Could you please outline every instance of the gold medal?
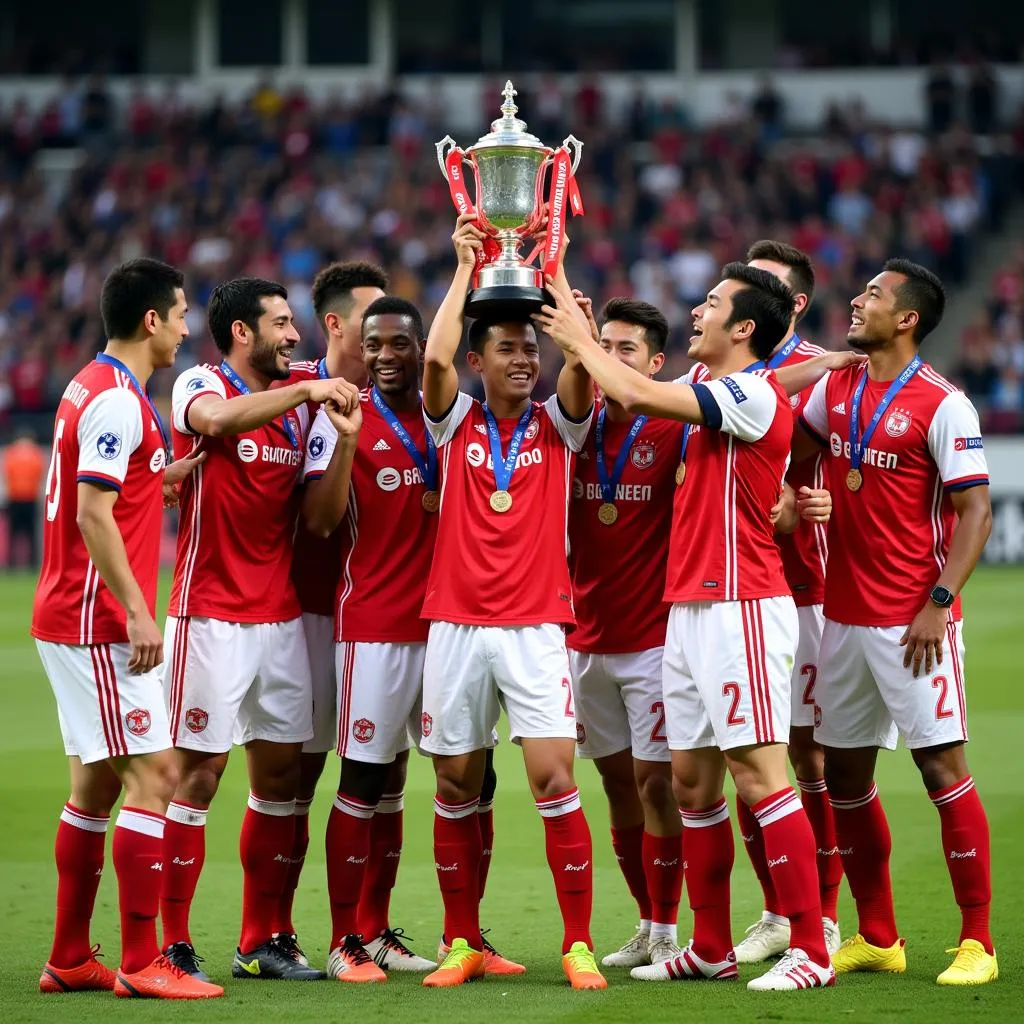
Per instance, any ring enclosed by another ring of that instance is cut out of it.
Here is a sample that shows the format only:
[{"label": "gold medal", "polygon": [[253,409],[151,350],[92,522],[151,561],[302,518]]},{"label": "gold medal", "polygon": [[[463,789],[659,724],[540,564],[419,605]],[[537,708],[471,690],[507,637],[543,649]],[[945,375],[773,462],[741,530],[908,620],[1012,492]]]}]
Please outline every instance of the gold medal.
[{"label": "gold medal", "polygon": [[496,490],[490,494],[489,502],[491,509],[497,513],[502,514],[510,510],[512,506],[512,495],[506,490]]},{"label": "gold medal", "polygon": [[422,505],[425,511],[432,514],[438,512],[440,505],[440,497],[438,491],[428,490],[422,494]]},{"label": "gold medal", "polygon": [[681,486],[685,480],[686,470],[686,463],[681,461],[676,470],[675,477],[676,486]]},{"label": "gold medal", "polygon": [[851,492],[858,492],[863,483],[863,475],[859,469],[851,468],[846,475],[846,485]]},{"label": "gold medal", "polygon": [[599,521],[604,525],[609,526],[615,523],[618,517],[618,511],[616,505],[610,502],[604,502],[599,506],[598,513]]}]

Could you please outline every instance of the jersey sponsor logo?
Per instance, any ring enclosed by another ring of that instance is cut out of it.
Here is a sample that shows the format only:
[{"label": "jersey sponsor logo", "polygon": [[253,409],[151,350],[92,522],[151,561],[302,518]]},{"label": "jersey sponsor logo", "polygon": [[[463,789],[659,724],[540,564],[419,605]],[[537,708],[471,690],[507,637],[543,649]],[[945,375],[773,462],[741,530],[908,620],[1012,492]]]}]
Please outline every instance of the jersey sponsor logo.
[{"label": "jersey sponsor logo", "polygon": [[309,453],[312,458],[316,459],[321,457],[325,449],[326,443],[325,438],[319,434],[315,434],[310,438],[309,445]]},{"label": "jersey sponsor logo", "polygon": [[376,482],[381,489],[387,492],[396,491],[402,482],[402,475],[398,470],[392,467],[385,467],[378,472],[376,478]]},{"label": "jersey sponsor logo", "polygon": [[149,463],[150,470],[155,473],[163,470],[166,464],[166,451],[161,447],[154,451]]},{"label": "jersey sponsor logo", "polygon": [[196,377],[189,380],[185,387],[186,392],[193,393],[203,388],[206,383],[204,379]]},{"label": "jersey sponsor logo", "polygon": [[958,437],[954,439],[954,451],[962,451],[979,449],[983,449],[983,439],[980,437]]},{"label": "jersey sponsor logo", "polygon": [[646,441],[639,441],[634,445],[630,455],[630,460],[633,466],[641,471],[650,468],[654,463],[656,455],[656,447],[652,442]]},{"label": "jersey sponsor logo", "polygon": [[432,730],[432,717],[427,712],[423,712],[421,716],[421,730],[422,736],[426,737],[430,735]]},{"label": "jersey sponsor logo", "polygon": [[353,737],[357,742],[365,744],[371,741],[375,733],[376,726],[374,722],[366,718],[360,718],[355,721],[352,726],[352,733]]},{"label": "jersey sponsor logo", "polygon": [[145,709],[134,709],[125,715],[125,722],[128,729],[133,735],[141,737],[148,733],[151,727],[152,720],[150,712]]},{"label": "jersey sponsor logo", "polygon": [[[629,485],[619,484],[615,490],[614,501],[620,501],[633,502],[650,501],[652,496],[652,486],[636,484]],[[574,498],[584,498],[588,500],[595,500],[604,501],[603,494],[600,484],[593,482],[580,485],[581,491],[577,495],[576,482],[574,478]]]},{"label": "jersey sponsor logo", "polygon": [[207,728],[209,721],[209,716],[207,711],[198,707],[193,707],[186,710],[184,718],[185,724],[189,731],[193,733],[201,733]]},{"label": "jersey sponsor logo", "polygon": [[237,442],[237,450],[238,458],[244,463],[248,464],[254,462],[259,456],[259,447],[256,442],[248,438],[243,438]]},{"label": "jersey sponsor logo", "polygon": [[101,458],[108,460],[112,460],[117,458],[121,449],[121,438],[116,433],[110,432],[104,432],[98,438],[96,444],[97,451]]},{"label": "jersey sponsor logo", "polygon": [[263,445],[262,450],[262,461],[267,463],[297,467],[301,465],[303,460],[301,451],[295,449],[278,446]]},{"label": "jersey sponsor logo", "polygon": [[846,415],[845,400],[832,407],[832,412],[839,415]]},{"label": "jersey sponsor logo", "polygon": [[[490,455],[480,443],[472,442],[466,447],[466,457],[471,466],[478,468],[485,465],[488,470],[493,470],[493,462]],[[519,469],[533,465],[540,465],[543,461],[543,448],[536,448],[526,451],[520,451],[514,468]]]},{"label": "jersey sponsor logo", "polygon": [[538,419],[532,418],[524,434],[524,440],[531,440],[535,438],[539,432],[540,424]]},{"label": "jersey sponsor logo", "polygon": [[737,382],[727,375],[721,379],[723,384],[730,392],[736,404],[740,404],[746,401],[747,397]]},{"label": "jersey sponsor logo", "polygon": [[910,426],[912,418],[911,413],[903,409],[896,408],[891,411],[884,422],[884,426],[886,433],[893,437],[899,437],[906,433]]},{"label": "jersey sponsor logo", "polygon": [[84,404],[90,393],[89,389],[77,381],[72,380],[67,387],[62,397],[68,401],[80,410]]},{"label": "jersey sponsor logo", "polygon": [[[897,453],[882,451],[878,449],[867,447],[862,450],[862,465],[868,465],[883,469],[895,469],[898,464],[898,457]],[[852,451],[849,440],[844,442],[838,433],[832,432],[830,436],[830,448],[833,456],[845,455],[848,460]]]},{"label": "jersey sponsor logo", "polygon": [[841,456],[843,448],[843,443],[839,434],[833,431],[830,436],[830,446],[831,454],[835,457]]},{"label": "jersey sponsor logo", "polygon": [[391,449],[390,445],[382,438],[375,443],[372,450],[375,452],[382,451],[390,451]]}]

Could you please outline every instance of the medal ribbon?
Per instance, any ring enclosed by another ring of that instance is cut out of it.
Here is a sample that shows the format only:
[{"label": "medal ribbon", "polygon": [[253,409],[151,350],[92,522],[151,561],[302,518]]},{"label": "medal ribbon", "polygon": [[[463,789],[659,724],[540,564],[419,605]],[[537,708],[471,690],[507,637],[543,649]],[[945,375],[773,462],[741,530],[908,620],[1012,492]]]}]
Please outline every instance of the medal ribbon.
[{"label": "medal ribbon", "polygon": [[801,341],[800,337],[795,333],[784,346],[771,356],[767,363],[767,368],[773,370],[783,365]]},{"label": "medal ribbon", "polygon": [[[245,395],[251,394],[250,389],[225,359],[221,364],[219,368],[224,375],[236,390]],[[281,418],[281,423],[292,447],[297,450],[300,446],[297,437],[286,412]]]},{"label": "medal ribbon", "polygon": [[850,462],[852,470],[859,470],[863,456],[863,452],[886,410],[896,396],[918,371],[922,364],[920,356],[916,354],[896,379],[891,382],[862,435],[858,438],[861,399],[866,385],[868,375],[866,366],[859,379],[851,401],[849,437],[850,447]]},{"label": "medal ribbon", "polygon": [[607,469],[604,447],[604,429],[606,413],[606,407],[602,406],[598,413],[595,430],[596,466],[602,495],[604,502],[614,502],[617,488],[633,443],[647,421],[647,417],[643,415],[638,416],[633,423],[615,461],[610,478]]},{"label": "medal ribbon", "polygon": [[402,423],[374,386],[371,390],[371,398],[376,408],[399,440],[420,472],[427,491],[437,491],[437,468],[438,464],[436,446],[430,432],[426,433],[427,448],[425,458]]},{"label": "medal ribbon", "polygon": [[[459,214],[468,213],[478,213],[466,187],[462,151],[454,147],[445,158],[446,175],[453,204]],[[482,250],[476,250],[476,269],[478,270],[497,259],[501,251],[500,245],[495,238],[489,236],[484,242]],[[478,226],[484,228],[484,218],[479,214]]]},{"label": "medal ribbon", "polygon": [[322,357],[317,363],[317,373],[319,379],[328,379],[329,376],[327,368],[326,357]]},{"label": "medal ribbon", "polygon": [[533,414],[532,402],[519,419],[511,439],[507,456],[502,457],[501,438],[496,420],[486,404],[482,405],[487,424],[496,490],[501,491],[508,491],[523,438]]},{"label": "medal ribbon", "polygon": [[171,444],[169,436],[162,419],[156,409],[148,392],[140,383],[130,369],[118,359],[105,353],[100,353],[95,357],[96,361],[113,367],[125,375],[129,381],[132,387],[148,407],[159,428],[164,445],[165,451],[169,453]]}]

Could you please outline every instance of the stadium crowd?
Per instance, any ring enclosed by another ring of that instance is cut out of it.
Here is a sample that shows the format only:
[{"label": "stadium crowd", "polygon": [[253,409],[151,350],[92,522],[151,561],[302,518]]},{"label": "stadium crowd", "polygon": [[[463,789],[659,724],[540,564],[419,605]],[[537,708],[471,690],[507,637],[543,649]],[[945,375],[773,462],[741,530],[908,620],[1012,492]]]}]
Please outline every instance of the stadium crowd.
[{"label": "stadium crowd", "polygon": [[[171,84],[158,99],[138,90],[122,108],[98,75],[81,84],[69,82],[37,115],[19,101],[0,111],[0,380],[0,427],[36,415],[43,430],[65,383],[103,343],[97,296],[105,273],[118,261],[149,253],[184,269],[189,283],[191,333],[179,356],[182,365],[213,354],[205,327],[207,301],[215,283],[241,273],[282,280],[299,320],[303,356],[322,351],[308,290],[316,270],[334,258],[366,258],[387,267],[395,294],[414,300],[430,318],[444,294],[450,263],[451,203],[435,161],[433,142],[448,131],[441,110],[391,90],[313,104],[304,93],[261,80],[244,103],[190,107]],[[813,136],[787,133],[784,104],[768,84],[750,104],[737,97],[730,116],[704,131],[693,130],[681,102],[654,102],[639,89],[626,109],[614,110],[593,80],[567,94],[553,77],[517,100],[532,132],[552,142],[571,130],[586,142],[580,181],[588,216],[571,224],[570,274],[597,302],[625,292],[658,305],[670,318],[669,372],[686,367],[680,344],[692,305],[701,299],[722,265],[759,236],[785,238],[812,255],[819,274],[819,296],[805,323],[806,334],[827,347],[844,344],[850,300],[869,271],[894,252],[931,267],[954,285],[966,282],[977,237],[995,225],[1024,180],[1024,111],[998,144],[956,120],[944,131],[870,123],[857,107],[834,109]],[[1000,276],[992,310],[966,340],[960,378],[991,412],[988,429],[1020,425],[1022,358],[1020,263]],[[42,148],[81,148],[87,155],[61,189],[39,171],[33,157]],[[497,112],[491,85],[482,92],[480,135]],[[157,397],[166,400],[171,376],[155,381]],[[546,391],[552,386],[555,362],[544,367]]]}]

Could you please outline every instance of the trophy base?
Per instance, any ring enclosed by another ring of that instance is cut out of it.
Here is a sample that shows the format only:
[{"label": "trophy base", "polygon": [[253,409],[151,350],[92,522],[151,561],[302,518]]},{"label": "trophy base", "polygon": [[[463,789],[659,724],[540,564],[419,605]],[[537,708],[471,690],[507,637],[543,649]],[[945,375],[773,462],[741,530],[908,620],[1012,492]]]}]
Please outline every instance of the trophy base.
[{"label": "trophy base", "polygon": [[494,321],[505,321],[522,322],[527,321],[532,314],[539,312],[542,305],[554,303],[546,290],[538,286],[518,285],[496,285],[474,288],[468,292],[464,308],[465,316],[476,319],[483,318]]}]

